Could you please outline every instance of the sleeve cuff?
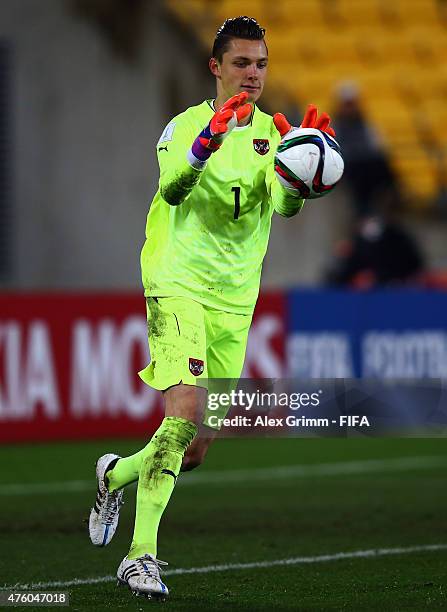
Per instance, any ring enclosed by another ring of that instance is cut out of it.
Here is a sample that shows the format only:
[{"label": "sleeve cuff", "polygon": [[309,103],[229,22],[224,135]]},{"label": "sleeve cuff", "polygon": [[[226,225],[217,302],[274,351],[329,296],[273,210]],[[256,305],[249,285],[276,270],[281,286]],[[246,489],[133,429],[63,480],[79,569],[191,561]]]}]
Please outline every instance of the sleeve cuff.
[{"label": "sleeve cuff", "polygon": [[189,149],[187,153],[187,159],[190,166],[199,171],[203,171],[206,166],[207,160],[201,160],[196,157],[193,153],[191,149]]}]

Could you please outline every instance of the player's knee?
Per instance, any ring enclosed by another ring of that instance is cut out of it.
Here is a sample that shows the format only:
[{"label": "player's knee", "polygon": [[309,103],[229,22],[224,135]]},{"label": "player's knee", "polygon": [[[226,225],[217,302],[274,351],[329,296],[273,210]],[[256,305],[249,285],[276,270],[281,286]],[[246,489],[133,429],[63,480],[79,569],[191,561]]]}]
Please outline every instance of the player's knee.
[{"label": "player's knee", "polygon": [[204,407],[206,402],[207,393],[206,389],[199,387],[195,387],[188,385],[179,384],[169,389],[165,392],[165,415],[180,417],[193,422],[197,425],[201,424]]}]

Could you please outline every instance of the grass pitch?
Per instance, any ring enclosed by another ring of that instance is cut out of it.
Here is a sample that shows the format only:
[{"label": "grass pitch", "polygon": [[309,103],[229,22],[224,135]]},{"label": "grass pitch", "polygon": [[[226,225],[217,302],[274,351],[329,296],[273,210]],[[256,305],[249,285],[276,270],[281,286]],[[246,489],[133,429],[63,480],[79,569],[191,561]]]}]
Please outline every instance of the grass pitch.
[{"label": "grass pitch", "polygon": [[[142,441],[110,441],[1,447],[0,519],[1,585],[29,585],[32,590],[70,592],[70,610],[143,610],[162,605],[164,610],[397,610],[447,609],[447,546],[434,550],[417,548],[432,545],[447,545],[447,439],[384,439],[354,438],[350,439],[282,439],[218,440],[210,450],[206,464],[193,473],[182,476],[162,521],[159,537],[159,557],[170,562],[166,579],[172,596],[163,605],[133,597],[128,589],[118,587],[111,578],[129,546],[133,524],[135,488],[131,486],[126,493],[119,529],[112,543],[104,549],[93,548],[88,539],[86,520],[95,495],[94,462],[107,450],[129,455],[143,445]],[[354,555],[357,551],[370,551],[386,548],[374,556]],[[187,568],[203,568],[197,573],[183,573]],[[274,562],[295,559],[295,563],[280,565]],[[45,583],[40,589],[31,585]]]}]

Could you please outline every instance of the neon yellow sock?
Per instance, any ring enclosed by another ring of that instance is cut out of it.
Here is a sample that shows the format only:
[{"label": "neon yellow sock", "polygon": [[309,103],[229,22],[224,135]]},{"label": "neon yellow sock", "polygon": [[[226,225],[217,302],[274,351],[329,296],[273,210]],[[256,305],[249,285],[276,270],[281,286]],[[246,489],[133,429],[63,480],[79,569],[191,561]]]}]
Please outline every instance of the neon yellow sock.
[{"label": "neon yellow sock", "polygon": [[197,427],[193,422],[179,417],[165,417],[161,425],[145,449],[147,451],[141,463],[138,482],[135,525],[132,542],[128,558],[134,559],[148,553],[157,555],[157,537],[159,522],[172,494],[185,452],[197,433]]},{"label": "neon yellow sock", "polygon": [[108,490],[110,492],[120,489],[131,483],[136,482],[139,478],[139,473],[143,459],[150,453],[150,449],[149,449],[152,439],[145,447],[134,454],[127,457],[123,457],[118,460],[112,469],[107,472],[106,474]]},{"label": "neon yellow sock", "polygon": [[138,480],[141,464],[144,458],[148,453],[149,442],[145,447],[136,453],[128,457],[120,458],[112,469],[106,473],[109,493],[119,489],[120,489],[129,484]]}]

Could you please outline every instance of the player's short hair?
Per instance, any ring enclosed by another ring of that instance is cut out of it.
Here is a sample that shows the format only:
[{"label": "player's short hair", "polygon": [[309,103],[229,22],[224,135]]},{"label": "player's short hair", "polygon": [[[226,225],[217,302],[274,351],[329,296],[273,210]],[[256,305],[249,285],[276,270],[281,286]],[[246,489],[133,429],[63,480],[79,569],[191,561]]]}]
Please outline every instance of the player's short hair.
[{"label": "player's short hair", "polygon": [[217,31],[212,51],[212,56],[222,63],[223,54],[228,50],[230,42],[233,38],[238,38],[252,40],[264,40],[265,33],[265,29],[260,26],[256,19],[246,16],[241,16],[227,19]]}]

